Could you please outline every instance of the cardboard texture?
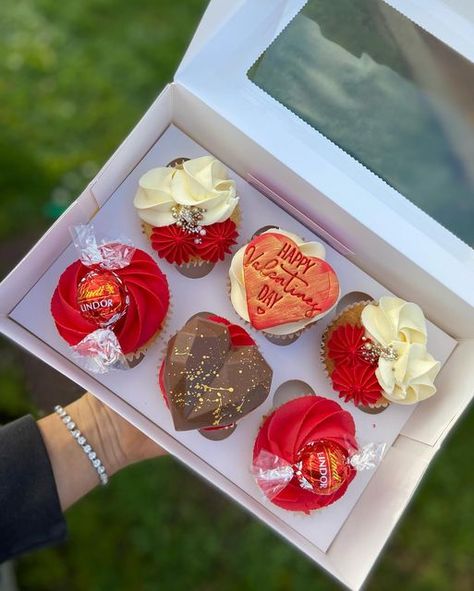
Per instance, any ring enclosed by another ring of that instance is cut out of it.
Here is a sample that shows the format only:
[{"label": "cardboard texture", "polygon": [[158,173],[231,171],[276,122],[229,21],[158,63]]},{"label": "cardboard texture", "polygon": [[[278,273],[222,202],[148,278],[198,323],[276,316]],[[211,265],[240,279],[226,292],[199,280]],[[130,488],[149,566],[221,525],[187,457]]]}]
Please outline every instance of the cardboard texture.
[{"label": "cardboard texture", "polygon": [[[213,0],[177,73],[176,82],[165,89],[93,181],[0,286],[0,331],[87,389],[201,475],[270,526],[352,590],[360,588],[442,442],[473,397],[474,369],[471,362],[474,351],[473,256],[423,216],[411,216],[402,196],[389,217],[381,196],[396,200],[398,196],[378,185],[368,172],[269,100],[263,100],[245,77],[246,69],[305,2],[301,0],[269,0],[249,1]],[[338,271],[343,295],[356,290],[377,297],[391,292],[420,304],[429,318],[430,351],[444,363],[437,382],[439,392],[434,398],[414,407],[393,406],[379,415],[367,415],[349,405],[342,405],[354,415],[359,441],[386,441],[391,447],[376,472],[359,474],[346,495],[332,507],[308,517],[285,512],[264,501],[248,470],[253,441],[263,415],[272,408],[274,390],[287,380],[298,379],[308,383],[317,393],[336,399],[319,361],[319,341],[331,314],[287,348],[271,344],[262,335],[250,331],[275,372],[271,395],[265,404],[244,419],[227,441],[209,442],[196,432],[176,433],[157,386],[157,370],[167,339],[194,313],[207,309],[240,323],[227,296],[227,275],[230,259],[218,265],[207,278],[193,280],[182,277],[166,261],[158,261],[170,280],[173,308],[166,330],[149,350],[144,360],[134,369],[97,378],[86,373],[72,361],[69,348],[58,336],[49,313],[49,300],[62,270],[77,258],[70,244],[69,226],[90,221],[107,234],[125,233],[142,249],[153,252],[142,233],[132,203],[138,177],[149,168],[165,164],[177,156],[198,157],[208,151],[228,165],[237,181],[243,214],[239,245],[245,243],[257,228],[275,223],[306,238],[326,242],[328,262]],[[432,0],[429,15],[422,1],[393,0],[389,3],[469,57],[473,57],[473,24],[439,0]],[[192,301],[188,296],[190,284],[193,289]]]},{"label": "cardboard texture", "polygon": [[[196,432],[176,433],[157,384],[157,374],[168,338],[183,326],[190,316],[206,309],[238,323],[239,319],[233,309],[228,294],[228,261],[218,265],[206,278],[188,279],[179,274],[173,266],[160,259],[159,264],[168,277],[171,292],[172,312],[167,322],[167,329],[150,349],[145,358],[137,367],[126,372],[112,372],[96,379],[164,429],[259,502],[263,499],[249,472],[251,450],[262,416],[272,408],[271,398],[250,416],[245,418],[228,440],[218,443],[208,441]],[[144,235],[132,202],[140,176],[151,168],[164,165],[178,156],[197,157],[206,153],[175,127],[170,127],[91,220],[98,235],[128,236],[136,246],[153,254],[151,246]],[[282,347],[269,343],[262,335],[252,331],[263,354],[274,370],[272,394],[283,381],[297,378],[309,383],[317,393],[335,398],[319,361],[321,334],[334,314],[329,314],[291,346]],[[11,317],[66,357],[72,359],[70,349],[57,333],[49,309],[51,295],[63,270],[78,257],[71,244],[57,259],[22,301],[12,310]],[[361,473],[342,500],[326,510],[308,517],[285,512],[270,504],[268,508],[325,552],[372,475]],[[236,178],[242,213],[239,246],[243,245],[261,227],[274,224],[311,240],[318,238],[263,196],[242,179]],[[381,415],[369,415],[353,409],[360,441],[386,441],[390,446],[415,408],[393,405]],[[387,291],[327,245],[327,260],[337,271],[343,296],[352,291],[367,293],[377,299]],[[430,324],[430,349],[437,358],[446,361],[456,342]],[[188,297],[192,288],[193,298]]]}]

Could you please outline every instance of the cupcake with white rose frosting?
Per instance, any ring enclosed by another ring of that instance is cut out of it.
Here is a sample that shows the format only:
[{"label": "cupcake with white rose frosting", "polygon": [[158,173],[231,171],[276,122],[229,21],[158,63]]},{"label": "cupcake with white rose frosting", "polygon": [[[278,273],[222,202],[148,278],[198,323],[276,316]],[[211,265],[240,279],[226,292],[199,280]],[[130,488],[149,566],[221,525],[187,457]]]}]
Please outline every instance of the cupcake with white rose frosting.
[{"label": "cupcake with white rose frosting", "polygon": [[263,332],[269,340],[278,344],[288,344],[298,338],[302,331],[327,314],[337,303],[340,291],[338,279],[334,270],[325,260],[325,250],[323,245],[317,242],[306,242],[296,235],[278,228],[270,228],[257,235],[234,255],[229,272],[231,301],[237,314],[255,329]]},{"label": "cupcake with white rose frosting", "polygon": [[191,277],[198,277],[206,275],[218,261],[222,261],[236,242],[238,237],[237,227],[240,215],[235,181],[229,178],[225,166],[211,155],[192,159],[178,158],[165,167],[157,167],[146,172],[139,180],[139,185],[134,200],[134,205],[141,220],[146,234],[150,239],[153,248],[160,257],[175,265],[184,274]]},{"label": "cupcake with white rose frosting", "polygon": [[322,349],[322,359],[334,388],[346,402],[350,401],[362,409],[379,409],[394,403],[409,405],[427,399],[436,393],[435,380],[441,366],[427,350],[427,330],[425,317],[419,306],[396,297],[384,296],[377,302],[359,302],[344,309],[328,327],[323,336]]}]

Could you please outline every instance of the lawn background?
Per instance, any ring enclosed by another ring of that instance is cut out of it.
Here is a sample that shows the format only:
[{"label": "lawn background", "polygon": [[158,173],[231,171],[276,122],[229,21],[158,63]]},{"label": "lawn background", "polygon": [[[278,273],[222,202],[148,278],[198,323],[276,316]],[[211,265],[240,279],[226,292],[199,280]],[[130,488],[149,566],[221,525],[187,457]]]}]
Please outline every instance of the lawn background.
[{"label": "lawn background", "polygon": [[[0,271],[3,276],[86,184],[130,129],[172,75],[205,7],[206,0],[89,0],[62,2],[51,0],[3,0],[0,18]],[[40,551],[15,562],[20,591],[154,591],[327,591],[340,587],[289,545],[168,457],[131,468],[115,477],[108,488],[96,491],[68,512],[69,542],[59,547]],[[473,531],[474,527],[472,434],[474,415],[465,417],[438,457],[366,586],[370,591],[471,591],[474,587]],[[6,422],[28,411],[40,415],[56,401],[63,402],[79,394],[76,386],[2,339],[0,343],[0,422]]]}]

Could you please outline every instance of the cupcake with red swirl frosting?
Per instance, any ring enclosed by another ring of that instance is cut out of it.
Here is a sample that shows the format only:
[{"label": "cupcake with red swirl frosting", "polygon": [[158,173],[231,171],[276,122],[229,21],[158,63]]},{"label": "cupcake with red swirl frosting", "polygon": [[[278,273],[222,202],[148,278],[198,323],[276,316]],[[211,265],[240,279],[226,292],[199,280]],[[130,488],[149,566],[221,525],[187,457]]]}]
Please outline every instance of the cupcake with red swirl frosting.
[{"label": "cupcake with red swirl frosting", "polygon": [[237,241],[240,215],[235,181],[229,178],[225,166],[211,155],[192,159],[177,158],[165,167],[159,167],[149,170],[140,178],[137,192],[134,198],[134,205],[145,232],[158,256],[175,265],[182,274],[191,277],[201,277],[209,273],[216,263],[223,260]]},{"label": "cupcake with red swirl frosting", "polygon": [[[260,428],[253,448],[253,472],[257,475],[257,482],[264,493],[272,503],[285,510],[308,513],[326,507],[342,497],[356,474],[356,469],[350,464],[350,458],[359,450],[355,435],[355,424],[349,412],[343,410],[337,402],[318,396],[311,395],[298,398],[286,403],[277,409],[266,418]],[[278,489],[274,485],[275,481],[279,483]]]},{"label": "cupcake with red swirl frosting", "polygon": [[[142,353],[161,332],[169,307],[169,291],[167,279],[154,260],[142,250],[134,249],[130,262],[125,266],[106,273],[106,280],[119,285],[126,299],[126,305],[114,324],[110,326],[117,338],[123,354],[130,360]],[[51,299],[51,312],[57,329],[62,338],[73,348],[98,329],[98,324],[90,314],[80,310],[80,291],[84,281],[91,273],[91,268],[78,260],[70,265],[62,274]],[[105,283],[105,289],[114,290]]]},{"label": "cupcake with red swirl frosting", "polygon": [[371,412],[378,412],[392,403],[403,404],[414,404],[430,397],[436,393],[435,379],[440,369],[440,365],[427,350],[428,339],[426,321],[421,308],[416,304],[391,296],[384,296],[378,301],[357,302],[343,309],[331,323],[323,335],[321,357],[334,389],[345,402],[351,402],[359,408]]}]

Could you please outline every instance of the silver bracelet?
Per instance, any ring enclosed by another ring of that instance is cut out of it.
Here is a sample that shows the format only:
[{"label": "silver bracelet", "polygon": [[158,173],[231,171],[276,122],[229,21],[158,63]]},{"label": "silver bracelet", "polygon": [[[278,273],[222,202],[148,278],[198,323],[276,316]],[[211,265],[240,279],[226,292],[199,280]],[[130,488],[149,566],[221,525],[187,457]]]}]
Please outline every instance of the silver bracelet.
[{"label": "silver bracelet", "polygon": [[91,463],[92,466],[96,471],[102,485],[106,485],[109,479],[103,464],[90,444],[88,443],[86,438],[76,426],[76,424],[64,409],[60,405],[56,405],[54,409],[72,436],[77,442]]}]

